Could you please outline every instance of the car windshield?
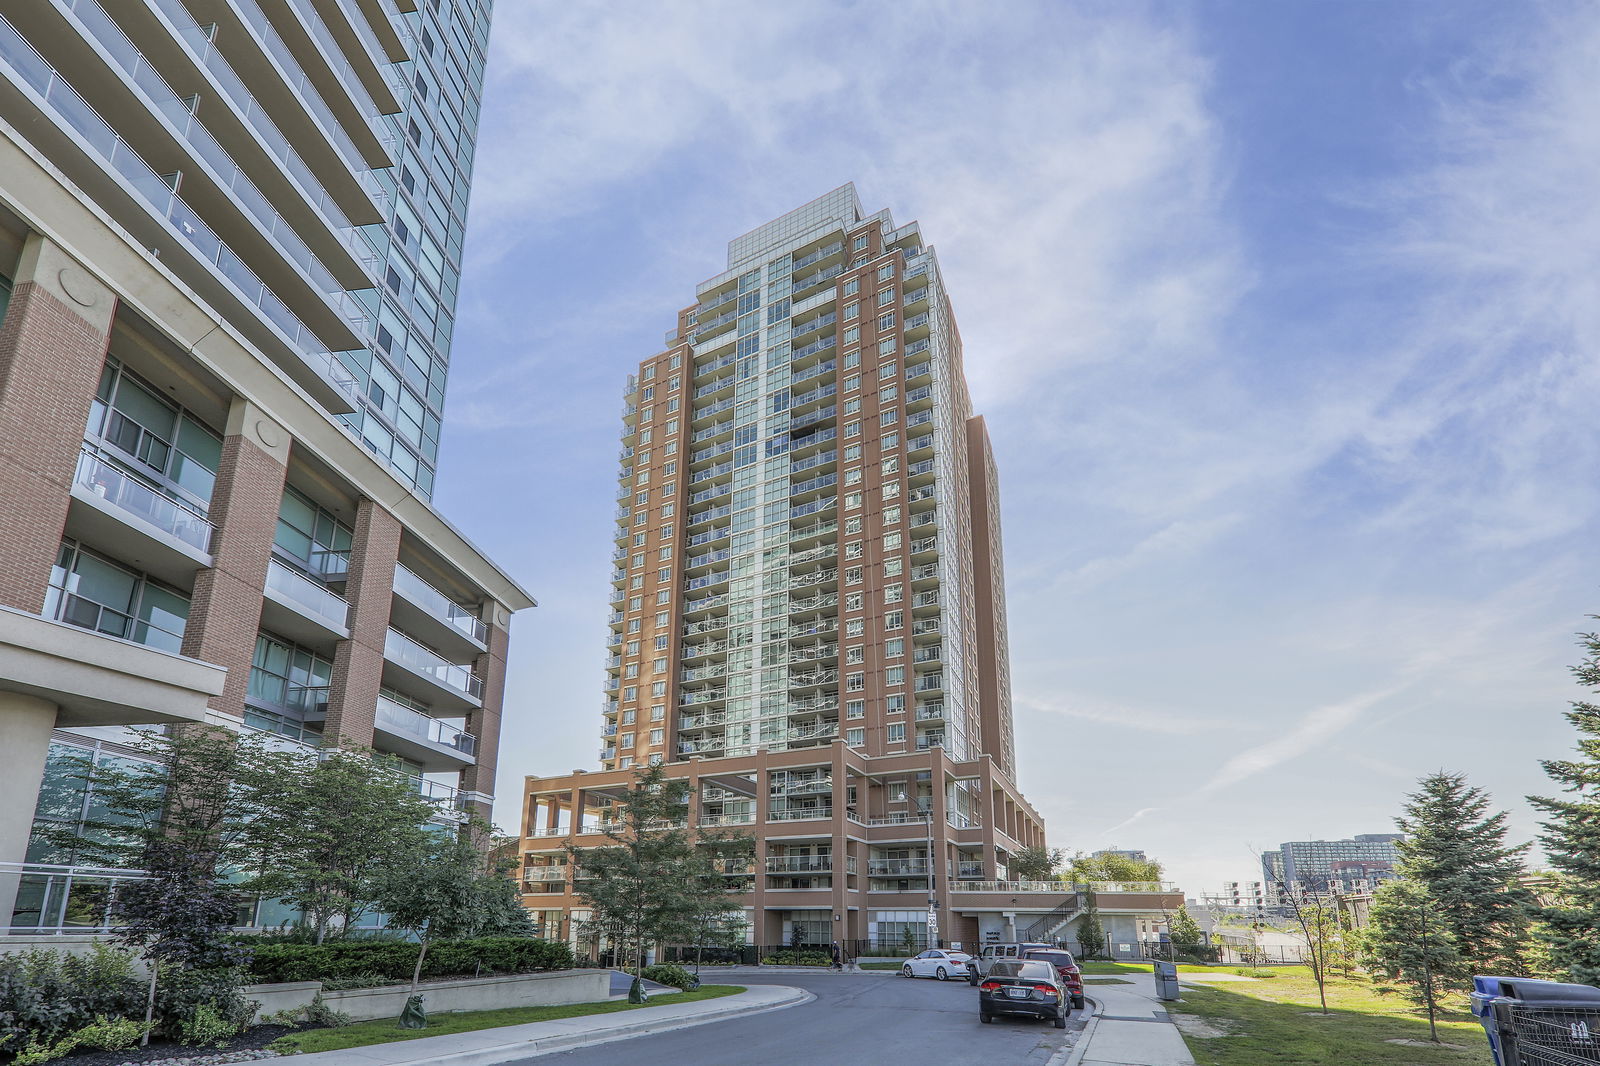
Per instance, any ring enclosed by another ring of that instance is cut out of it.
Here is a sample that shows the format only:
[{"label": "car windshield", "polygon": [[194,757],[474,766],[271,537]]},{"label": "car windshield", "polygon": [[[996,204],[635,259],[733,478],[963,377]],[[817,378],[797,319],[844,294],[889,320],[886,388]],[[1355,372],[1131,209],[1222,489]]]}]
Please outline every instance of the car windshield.
[{"label": "car windshield", "polygon": [[1029,961],[1017,964],[1016,976],[1023,979],[1049,981],[1055,977],[1055,971],[1053,967],[1045,963]]}]

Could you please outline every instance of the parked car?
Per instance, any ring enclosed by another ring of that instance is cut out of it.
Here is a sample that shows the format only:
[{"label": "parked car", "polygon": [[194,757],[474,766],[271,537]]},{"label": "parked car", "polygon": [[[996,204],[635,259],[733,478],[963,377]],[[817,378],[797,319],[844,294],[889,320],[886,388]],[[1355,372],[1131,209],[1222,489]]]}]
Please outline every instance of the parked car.
[{"label": "parked car", "polygon": [[1043,961],[1005,959],[995,961],[978,986],[980,1022],[991,1024],[994,1014],[1016,1014],[1032,1016],[1051,1021],[1059,1029],[1065,1028],[1070,1011],[1070,994],[1062,983],[1054,966]]},{"label": "parked car", "polygon": [[1002,943],[985,945],[979,954],[973,957],[969,967],[968,978],[970,984],[977,985],[979,980],[995,962],[1003,960],[1016,960],[1024,957],[1026,951],[1051,949],[1053,945],[1042,943],[1023,942],[1019,943]]},{"label": "parked car", "polygon": [[966,978],[971,957],[963,952],[939,949],[930,949],[904,962],[900,973],[905,977],[932,977],[942,981],[954,978]]},{"label": "parked car", "polygon": [[1081,971],[1071,953],[1060,948],[1044,949],[1030,948],[1023,953],[1023,957],[1027,959],[1048,962],[1056,968],[1058,974],[1071,996],[1072,1008],[1081,1010],[1085,1008],[1084,989]]}]

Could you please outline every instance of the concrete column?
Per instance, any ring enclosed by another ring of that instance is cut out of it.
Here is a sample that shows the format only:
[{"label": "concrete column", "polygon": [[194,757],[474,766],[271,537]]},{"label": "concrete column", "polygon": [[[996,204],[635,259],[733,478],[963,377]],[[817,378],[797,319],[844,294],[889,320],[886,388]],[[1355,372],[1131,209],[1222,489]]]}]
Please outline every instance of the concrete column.
[{"label": "concrete column", "polygon": [[[57,718],[56,705],[29,695],[0,691],[0,751],[5,752],[5,773],[0,774],[0,862],[21,864],[25,860],[52,732]],[[21,874],[11,867],[0,867],[0,926],[10,926]]]},{"label": "concrete column", "polygon": [[345,595],[351,603],[350,638],[338,642],[335,651],[324,736],[330,744],[372,746],[374,719],[384,660],[384,647],[393,597],[393,584],[402,527],[394,516],[369,498],[358,502]]},{"label": "concrete column", "polygon": [[259,625],[269,558],[285,482],[290,443],[289,432],[254,405],[237,398],[231,408],[209,515],[218,529],[212,543],[213,567],[198,572],[182,648],[184,654],[227,668],[224,693],[208,702],[213,710],[241,718]]},{"label": "concrete column", "polygon": [[26,238],[8,310],[0,327],[0,502],[0,603],[35,614],[43,608],[50,572],[58,551],[88,414],[104,363],[117,301],[114,294],[51,242],[36,234]]}]

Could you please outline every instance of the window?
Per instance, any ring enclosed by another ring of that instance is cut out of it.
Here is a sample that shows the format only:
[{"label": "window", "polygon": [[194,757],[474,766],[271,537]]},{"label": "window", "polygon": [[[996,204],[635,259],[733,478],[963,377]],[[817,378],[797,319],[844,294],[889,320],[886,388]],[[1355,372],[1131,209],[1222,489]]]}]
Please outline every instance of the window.
[{"label": "window", "polygon": [[631,589],[642,589],[644,581],[644,576],[641,574],[635,575],[631,578]]},{"label": "window", "polygon": [[862,479],[862,471],[858,468],[850,468],[845,471],[844,483],[846,486],[853,485],[860,483]]},{"label": "window", "polygon": [[670,391],[674,391],[681,387],[681,375],[675,375],[670,378],[668,387]]},{"label": "window", "polygon": [[862,519],[858,516],[845,519],[845,534],[859,534],[862,530]]},{"label": "window", "polygon": [[851,326],[844,329],[843,340],[843,344],[848,345],[859,343],[859,327],[855,326]]},{"label": "window", "polygon": [[886,612],[884,619],[884,628],[887,630],[902,628],[904,624],[904,612],[901,610]]},{"label": "window", "polygon": [[[859,389],[861,385],[861,380],[859,375],[850,375],[845,378],[843,387],[846,392],[853,391]],[[858,405],[854,410],[859,410],[859,401],[856,401]]]},{"label": "window", "polygon": [[899,549],[903,543],[902,534],[898,532],[889,532],[884,534],[883,539],[883,547],[886,553]]},{"label": "window", "polygon": [[[675,503],[665,503],[661,509],[661,514],[663,518],[675,515]],[[663,530],[663,536],[668,537],[672,535],[673,530],[670,526]]]},{"label": "window", "polygon": [[846,730],[846,741],[848,746],[855,747],[860,747],[864,746],[864,728],[852,728]]},{"label": "window", "polygon": [[903,569],[903,560],[898,557],[893,557],[884,559],[884,576],[897,576],[901,574]]},{"label": "window", "polygon": [[632,756],[625,756],[620,759],[619,768],[624,769],[628,769],[632,767],[635,761]]},{"label": "window", "polygon": [[666,650],[669,645],[669,637],[665,635],[659,635],[655,637],[655,649],[659,651]]},{"label": "window", "polygon": [[677,465],[675,461],[670,461],[665,464],[662,473],[667,476],[675,474]]},{"label": "window", "polygon": [[644,561],[644,553],[635,553],[632,557],[630,566],[633,568],[642,568]]},{"label": "window", "polygon": [[894,264],[892,261],[885,264],[878,269],[876,274],[877,280],[882,281],[890,279],[894,276]]},{"label": "window", "polygon": [[625,677],[632,679],[637,678],[639,674],[639,663],[628,663],[625,668]]},{"label": "window", "polygon": [[660,698],[665,696],[667,685],[665,681],[655,681],[651,687],[651,694],[652,698]]},{"label": "window", "polygon": [[896,743],[904,743],[906,738],[906,728],[905,723],[889,723],[886,728],[886,741],[891,744]]},{"label": "window", "polygon": [[885,641],[885,658],[895,658],[903,656],[904,652],[904,638],[893,638]]},{"label": "window", "polygon": [[857,460],[861,457],[862,451],[862,447],[860,444],[848,445],[844,450],[844,460],[849,461]]},{"label": "window", "polygon": [[864,602],[862,593],[857,592],[847,594],[846,599],[846,611],[858,611],[862,610]]},{"label": "window", "polygon": [[870,234],[862,234],[855,237],[853,241],[853,251],[861,251],[868,248],[870,240]]},{"label": "window", "polygon": [[891,304],[894,300],[894,290],[891,286],[879,291],[877,295],[877,306],[882,307]]},{"label": "window", "polygon": [[642,532],[634,535],[633,540],[633,545],[636,547],[640,547],[645,545],[647,538],[647,534]]},{"label": "window", "polygon": [[643,368],[642,376],[644,380],[654,380],[656,369],[654,363]]},{"label": "window", "polygon": [[883,512],[883,516],[882,520],[885,525],[893,525],[898,524],[901,520],[901,508],[898,506],[886,507]]},{"label": "window", "polygon": [[636,494],[635,499],[636,506],[642,506],[648,503],[648,490],[644,490]]},{"label": "window", "polygon": [[899,443],[899,437],[898,432],[883,433],[880,439],[880,453],[890,451],[896,448]]},{"label": "window", "polygon": [[842,368],[847,370],[855,368],[860,365],[860,354],[859,350],[853,350],[845,353],[842,360]]},{"label": "window", "polygon": [[896,322],[896,316],[894,312],[890,312],[880,315],[877,321],[877,327],[878,331],[883,332],[889,331],[894,329]]},{"label": "window", "polygon": [[63,542],[51,576],[44,616],[84,628],[175,653],[180,651],[190,604],[187,596],[80,548],[72,541]]},{"label": "window", "polygon": [[862,664],[864,661],[864,646],[855,646],[846,649],[845,665],[851,665]]},{"label": "window", "polygon": [[662,568],[658,570],[658,582],[668,582],[671,578],[671,570],[669,566],[668,568]]},{"label": "window", "polygon": [[860,421],[852,421],[845,424],[845,436],[849,437],[860,435]]},{"label": "window", "polygon": [[640,643],[638,640],[628,641],[626,648],[626,654],[630,656],[637,655],[640,649]]},{"label": "window", "polygon": [[846,702],[846,715],[847,719],[859,719],[864,718],[865,712],[865,700],[851,700]]},{"label": "window", "polygon": [[637,618],[629,619],[628,626],[628,633],[636,633],[640,632],[641,626],[641,621]]},{"label": "window", "polygon": [[897,349],[897,339],[892,336],[879,341],[877,349],[879,356],[889,355],[894,353]]},{"label": "window", "polygon": [[667,560],[671,558],[672,554],[672,545],[664,545],[659,548],[658,553],[658,560]]},{"label": "window", "polygon": [[630,748],[634,747],[635,733],[626,733],[620,735],[619,742],[619,747]]},{"label": "window", "polygon": [[671,590],[667,588],[658,590],[657,597],[657,605],[663,605],[670,602]]},{"label": "window", "polygon": [[665,657],[653,659],[652,670],[655,673],[663,673],[667,668],[667,661]]},{"label": "window", "polygon": [[859,559],[863,557],[864,553],[864,544],[860,541],[847,543],[845,550],[845,559]]},{"label": "window", "polygon": [[663,742],[664,734],[664,730],[660,728],[655,728],[650,731],[650,743],[653,745],[659,745]]},{"label": "window", "polygon": [[651,721],[656,722],[664,720],[665,714],[665,708],[662,704],[651,707]]},{"label": "window", "polygon": [[860,492],[847,493],[844,501],[846,509],[858,509],[862,506],[863,497]]},{"label": "window", "polygon": [[894,385],[889,385],[881,388],[879,394],[879,400],[880,404],[889,404],[894,402],[898,396],[898,388]]},{"label": "window", "polygon": [[860,672],[855,672],[847,675],[846,682],[846,691],[863,691],[865,687],[864,674]]},{"label": "window", "polygon": [[[668,612],[658,612],[655,616],[655,626],[660,627],[664,627],[668,624],[669,616]],[[658,637],[658,648],[667,646],[663,642],[668,639],[665,637]]]},{"label": "window", "polygon": [[[641,397],[642,400],[649,400],[653,399],[654,391],[654,386],[647,386],[642,390]],[[653,372],[653,367],[647,368]]]},{"label": "window", "polygon": [[895,377],[897,370],[897,363],[890,361],[881,364],[878,371],[879,380],[883,380]]},{"label": "window", "polygon": [[638,691],[637,686],[630,686],[624,689],[623,700],[628,701],[636,700]]},{"label": "window", "polygon": [[846,623],[846,635],[849,637],[859,637],[864,635],[864,620],[860,619],[852,619]]},{"label": "window", "polygon": [[900,484],[897,480],[884,483],[881,487],[881,494],[883,499],[887,500],[897,498],[900,493]]},{"label": "window", "polygon": [[899,686],[905,683],[905,666],[892,666],[886,668],[884,674],[885,684],[889,686]]},{"label": "window", "polygon": [[900,602],[903,598],[903,585],[899,583],[895,583],[884,586],[884,603],[893,603]]},{"label": "window", "polygon": [[852,279],[845,282],[842,288],[842,294],[846,296],[853,295],[859,292],[860,283],[859,279]]},{"label": "window", "polygon": [[847,584],[859,584],[862,580],[862,566],[848,567],[845,572],[845,580]]},{"label": "window", "polygon": [[906,707],[906,697],[902,694],[895,694],[886,696],[886,714],[904,714]]},{"label": "window", "polygon": [[896,473],[899,468],[899,461],[897,456],[892,456],[881,460],[881,472],[885,475]]},{"label": "window", "polygon": [[852,301],[845,306],[844,315],[844,321],[850,321],[856,319],[859,315],[859,311],[860,305],[858,301]]},{"label": "window", "polygon": [[622,712],[622,724],[627,725],[635,724],[636,719],[636,709],[629,709]]},{"label": "window", "polygon": [[639,611],[642,607],[642,596],[634,596],[629,598],[629,611]]}]

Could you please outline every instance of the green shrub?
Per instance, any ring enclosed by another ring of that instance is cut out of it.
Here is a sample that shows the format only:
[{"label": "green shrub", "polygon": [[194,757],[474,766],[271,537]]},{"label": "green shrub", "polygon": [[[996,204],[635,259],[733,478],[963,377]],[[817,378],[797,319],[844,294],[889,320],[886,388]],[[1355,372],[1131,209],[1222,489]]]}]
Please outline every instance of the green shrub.
[{"label": "green shrub", "polygon": [[214,1006],[202,1002],[182,1023],[179,1030],[179,1037],[184,1044],[194,1047],[223,1047],[228,1039],[237,1034],[241,1027]]},{"label": "green shrub", "polygon": [[186,970],[163,972],[158,984],[156,1008],[158,1032],[189,1042],[188,1034],[201,1012],[205,1011],[232,1026],[231,1035],[249,1025],[259,1004],[245,999],[241,987],[241,973],[234,970]]},{"label": "green shrub", "polygon": [[830,966],[832,961],[831,955],[827,952],[791,949],[776,951],[762,958],[761,962],[765,965]]},{"label": "green shrub", "polygon": [[[252,980],[265,983],[380,978],[386,982],[411,979],[420,945],[401,940],[355,939],[329,942],[319,945],[280,941],[256,942],[248,971]],[[486,974],[510,974],[572,968],[572,953],[565,944],[522,937],[490,937],[470,940],[442,941],[431,944],[423,966],[423,978]]]},{"label": "green shrub", "polygon": [[352,1020],[349,1015],[328,1006],[318,991],[309,1004],[273,1013],[263,1018],[263,1022],[295,1027],[322,1028],[338,1028],[350,1025]]},{"label": "green shrub", "polygon": [[390,977],[374,971],[354,974],[347,977],[327,978],[322,981],[323,991],[335,991],[372,988],[397,983],[400,979]]},{"label": "green shrub", "polygon": [[0,956],[0,1038],[11,1037],[13,1047],[27,1042],[35,1054],[49,1042],[90,1025],[98,1016],[143,1015],[145,982],[134,975],[132,954],[96,944],[88,955],[70,955],[50,949]]},{"label": "green shrub", "polygon": [[146,1030],[146,1023],[130,1018],[115,1018],[100,1016],[76,1033],[77,1042],[80,1046],[107,1051],[118,1051],[134,1046],[143,1036]]},{"label": "green shrub", "polygon": [[53,1043],[38,1037],[32,1037],[25,1046],[16,1053],[12,1066],[35,1066],[67,1055],[78,1046],[77,1033],[71,1033]]},{"label": "green shrub", "polygon": [[689,971],[681,966],[673,964],[657,964],[645,968],[639,975],[643,978],[664,985],[675,987],[686,991],[698,986],[698,979]]}]

